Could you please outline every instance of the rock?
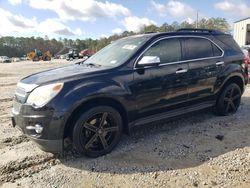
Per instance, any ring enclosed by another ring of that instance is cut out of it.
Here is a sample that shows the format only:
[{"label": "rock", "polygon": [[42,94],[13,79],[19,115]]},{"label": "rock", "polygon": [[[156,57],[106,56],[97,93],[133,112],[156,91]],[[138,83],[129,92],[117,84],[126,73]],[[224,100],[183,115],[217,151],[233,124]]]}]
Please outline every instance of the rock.
[{"label": "rock", "polygon": [[186,148],[190,148],[190,147],[184,144],[182,146]]},{"label": "rock", "polygon": [[156,171],[153,175],[153,178],[156,179],[157,179],[158,175],[158,173]]},{"label": "rock", "polygon": [[211,181],[212,186],[216,186],[218,184],[214,181]]},{"label": "rock", "polygon": [[193,181],[193,186],[198,187],[198,185],[199,185],[197,181],[195,181],[194,183]]},{"label": "rock", "polygon": [[218,140],[222,141],[224,138],[224,136],[222,135],[217,135],[214,137]]}]

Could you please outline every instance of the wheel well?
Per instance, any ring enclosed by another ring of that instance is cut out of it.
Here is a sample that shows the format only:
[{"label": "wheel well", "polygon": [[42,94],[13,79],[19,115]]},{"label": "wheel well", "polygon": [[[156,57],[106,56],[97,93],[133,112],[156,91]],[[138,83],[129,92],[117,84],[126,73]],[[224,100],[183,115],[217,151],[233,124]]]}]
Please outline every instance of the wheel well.
[{"label": "wheel well", "polygon": [[69,137],[71,133],[73,126],[80,114],[89,109],[93,107],[102,105],[109,106],[110,106],[117,110],[120,114],[122,118],[124,128],[125,132],[128,132],[128,123],[127,112],[121,103],[113,99],[109,98],[95,98],[85,102],[80,105],[72,112],[70,116],[67,120],[64,129],[64,133],[63,138]]},{"label": "wheel well", "polygon": [[244,89],[244,83],[241,77],[237,76],[232,76],[234,77],[229,78],[224,84],[220,90],[217,95],[216,103],[218,102],[218,98],[219,98],[222,92],[225,88],[227,86],[231,83],[236,83],[240,88],[242,93]]},{"label": "wheel well", "polygon": [[232,83],[236,83],[240,88],[242,93],[243,93],[244,87],[244,83],[241,77],[237,76],[234,76],[232,77],[228,80],[226,82],[223,87],[223,90],[228,84]]}]

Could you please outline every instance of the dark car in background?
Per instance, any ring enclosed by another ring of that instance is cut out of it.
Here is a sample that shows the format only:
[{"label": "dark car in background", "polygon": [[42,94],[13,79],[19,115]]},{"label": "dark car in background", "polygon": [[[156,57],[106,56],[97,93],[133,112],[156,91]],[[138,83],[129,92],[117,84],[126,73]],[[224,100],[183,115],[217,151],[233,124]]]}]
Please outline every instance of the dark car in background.
[{"label": "dark car in background", "polygon": [[69,60],[67,61],[79,58],[79,55],[78,50],[74,49],[70,49],[68,53],[66,55],[66,60]]},{"label": "dark car in background", "polygon": [[131,132],[134,127],[143,126],[150,123],[166,119],[206,108],[213,108],[218,115],[229,115],[235,113],[240,105],[241,97],[248,80],[248,72],[244,60],[244,54],[230,35],[218,31],[197,29],[182,29],[175,32],[163,33],[155,33],[132,36],[115,41],[82,63],[45,71],[25,77],[17,85],[12,112],[12,119],[13,125],[18,127],[44,150],[55,153],[62,152],[65,146],[65,140],[72,143],[72,148],[77,152],[91,157],[95,157],[109,153],[117,144],[123,132]]}]

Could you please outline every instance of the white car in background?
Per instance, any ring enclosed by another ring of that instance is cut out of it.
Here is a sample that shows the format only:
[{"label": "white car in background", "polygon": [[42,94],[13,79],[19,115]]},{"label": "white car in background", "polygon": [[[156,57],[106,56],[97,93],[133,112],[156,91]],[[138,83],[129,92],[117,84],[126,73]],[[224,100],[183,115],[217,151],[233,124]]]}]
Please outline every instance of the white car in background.
[{"label": "white car in background", "polygon": [[12,60],[12,62],[20,62],[22,60],[18,57],[13,57]]},{"label": "white car in background", "polygon": [[6,56],[0,56],[0,63],[11,63],[10,57],[9,59],[7,56]]}]

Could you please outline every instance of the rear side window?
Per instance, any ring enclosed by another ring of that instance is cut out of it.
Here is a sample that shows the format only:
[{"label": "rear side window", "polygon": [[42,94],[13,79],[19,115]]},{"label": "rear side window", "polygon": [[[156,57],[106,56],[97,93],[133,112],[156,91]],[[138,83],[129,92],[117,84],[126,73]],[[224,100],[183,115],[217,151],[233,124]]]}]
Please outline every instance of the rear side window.
[{"label": "rear side window", "polygon": [[217,56],[221,56],[222,54],[221,50],[215,45],[210,41],[206,39],[200,38],[186,38],[185,41],[185,52],[186,50],[185,56],[185,60],[189,60],[196,59],[213,57]]},{"label": "rear side window", "polygon": [[216,36],[216,39],[223,43],[224,45],[224,47],[223,48],[226,54],[227,55],[231,56],[232,55],[238,55],[239,53],[242,54],[242,52],[240,48],[233,38],[231,36],[227,35],[218,35],[220,36]]},{"label": "rear side window", "polygon": [[221,56],[222,54],[222,52],[215,44],[211,43],[212,44],[213,52],[214,56]]},{"label": "rear side window", "polygon": [[159,41],[154,44],[144,53],[142,57],[145,56],[158,56],[160,59],[161,63],[168,63],[180,61],[182,56],[181,49],[181,45],[179,39],[175,38],[170,38],[172,39],[164,39]]}]

